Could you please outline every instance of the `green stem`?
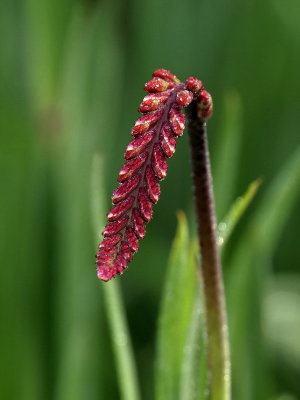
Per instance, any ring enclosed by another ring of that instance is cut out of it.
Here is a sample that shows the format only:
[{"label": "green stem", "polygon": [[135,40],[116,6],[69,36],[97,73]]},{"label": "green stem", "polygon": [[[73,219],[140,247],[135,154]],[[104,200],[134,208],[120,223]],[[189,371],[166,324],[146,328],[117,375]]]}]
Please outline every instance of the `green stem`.
[{"label": "green stem", "polygon": [[197,105],[194,101],[188,108],[189,131],[192,166],[199,239],[200,244],[203,282],[204,292],[206,321],[208,339],[208,365],[210,373],[209,382],[210,400],[229,400],[231,396],[230,393],[230,362],[228,332],[225,299],[219,249],[217,244],[216,225],[215,206],[212,185],[211,171],[207,139],[206,123],[197,117]]},{"label": "green stem", "polygon": [[105,284],[103,288],[105,297],[107,314],[110,327],[114,351],[116,360],[118,377],[121,394],[121,398],[124,400],[136,400],[140,399],[138,388],[136,369],[133,354],[130,338],[127,327],[127,323],[125,317],[125,312],[119,289],[118,281],[114,280]]}]

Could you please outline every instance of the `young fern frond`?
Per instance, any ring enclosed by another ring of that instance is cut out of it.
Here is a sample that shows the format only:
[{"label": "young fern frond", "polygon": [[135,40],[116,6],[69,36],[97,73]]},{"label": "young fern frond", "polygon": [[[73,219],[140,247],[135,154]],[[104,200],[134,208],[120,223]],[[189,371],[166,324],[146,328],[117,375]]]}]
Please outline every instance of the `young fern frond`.
[{"label": "young fern frond", "polygon": [[185,83],[181,83],[176,76],[164,69],[158,69],[153,74],[153,79],[146,83],[144,88],[147,93],[138,109],[143,115],[136,122],[131,132],[134,138],[127,147],[124,157],[126,161],[121,169],[118,177],[119,187],[113,192],[112,197],[113,206],[107,215],[108,222],[103,233],[104,238],[100,244],[96,257],[97,273],[99,280],[107,281],[124,271],[132,259],[134,253],[138,250],[139,242],[145,235],[145,224],[151,220],[153,206],[160,198],[160,181],[167,176],[167,161],[175,152],[177,138],[182,135],[185,125],[185,115],[182,110],[194,101],[197,103],[198,117],[204,121],[212,115],[212,102],[210,94],[205,90],[201,81],[193,77],[189,77]]}]

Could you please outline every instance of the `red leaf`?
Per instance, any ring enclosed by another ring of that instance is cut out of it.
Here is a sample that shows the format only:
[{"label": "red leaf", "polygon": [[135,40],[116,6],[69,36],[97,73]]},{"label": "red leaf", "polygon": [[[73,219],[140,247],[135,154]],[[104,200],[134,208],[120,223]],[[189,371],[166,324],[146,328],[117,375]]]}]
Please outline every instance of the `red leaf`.
[{"label": "red leaf", "polygon": [[126,226],[128,220],[128,216],[126,215],[108,225],[106,225],[103,235],[104,237],[113,235],[117,233],[123,228]]},{"label": "red leaf", "polygon": [[127,160],[132,158],[138,155],[146,148],[153,138],[155,133],[155,131],[153,130],[149,130],[141,136],[137,137],[131,141],[127,147],[125,155],[125,159]]},{"label": "red leaf", "polygon": [[167,80],[172,81],[178,83],[180,82],[178,78],[169,71],[165,69],[158,69],[153,72],[153,77],[158,77]]},{"label": "red leaf", "polygon": [[152,208],[153,206],[148,197],[146,192],[145,188],[141,188],[139,191],[138,199],[139,203],[139,207],[140,213],[143,218],[146,222],[149,222],[151,220],[152,216]]},{"label": "red leaf", "polygon": [[156,179],[151,167],[147,167],[145,176],[146,186],[147,193],[150,199],[153,203],[155,203],[159,200],[160,194],[160,186]]},{"label": "red leaf", "polygon": [[136,235],[131,227],[128,227],[125,232],[126,236],[127,244],[128,242],[129,246],[133,252],[136,252],[138,249],[139,245],[139,241]]},{"label": "red leaf", "polygon": [[190,90],[183,90],[179,92],[178,92],[176,96],[176,101],[179,106],[186,107],[192,102],[194,96],[193,95]]},{"label": "red leaf", "polygon": [[120,217],[132,206],[134,201],[135,201],[135,197],[131,196],[130,196],[119,203],[113,207],[107,215],[107,218],[109,222],[114,221],[118,219]]},{"label": "red leaf", "polygon": [[126,162],[121,169],[119,174],[118,181],[119,182],[123,182],[135,174],[145,162],[148,156],[148,151],[147,153],[146,151],[141,154],[135,158],[131,160]]},{"label": "red leaf", "polygon": [[135,125],[132,130],[132,135],[134,136],[145,133],[151,125],[152,125],[159,119],[163,112],[163,110],[158,110],[149,113],[143,116],[136,121]]},{"label": "red leaf", "polygon": [[152,162],[152,167],[155,174],[158,179],[161,180],[165,178],[167,173],[167,166],[168,168],[167,162],[159,145],[160,144],[155,144],[153,153]]},{"label": "red leaf", "polygon": [[144,222],[142,218],[138,209],[136,208],[133,209],[132,218],[133,228],[138,238],[142,239],[145,235],[145,227]]},{"label": "red leaf", "polygon": [[117,203],[126,198],[137,186],[141,178],[142,177],[138,174],[137,174],[120,185],[113,193],[112,197],[112,201],[113,203]]},{"label": "red leaf", "polygon": [[121,234],[117,234],[112,236],[107,237],[100,243],[99,247],[100,249],[105,248],[113,247],[114,246],[121,240],[122,236]]},{"label": "red leaf", "polygon": [[169,82],[163,79],[154,77],[156,78],[154,78],[145,84],[144,89],[146,91],[150,93],[162,92],[168,89],[174,88],[175,85],[177,85],[173,82]]},{"label": "red leaf", "polygon": [[168,98],[170,94],[170,91],[165,91],[161,93],[153,93],[148,95],[144,97],[143,101],[139,107],[139,111],[143,113],[146,112],[157,110],[161,105],[165,103]]},{"label": "red leaf", "polygon": [[171,157],[174,153],[176,149],[176,140],[173,135],[171,129],[170,125],[167,123],[165,123],[162,128],[160,140],[160,144],[163,151],[166,157]]},{"label": "red leaf", "polygon": [[173,132],[176,136],[180,136],[182,133],[185,126],[185,116],[183,113],[180,109],[178,105],[173,105],[169,113],[169,120],[171,128]]}]

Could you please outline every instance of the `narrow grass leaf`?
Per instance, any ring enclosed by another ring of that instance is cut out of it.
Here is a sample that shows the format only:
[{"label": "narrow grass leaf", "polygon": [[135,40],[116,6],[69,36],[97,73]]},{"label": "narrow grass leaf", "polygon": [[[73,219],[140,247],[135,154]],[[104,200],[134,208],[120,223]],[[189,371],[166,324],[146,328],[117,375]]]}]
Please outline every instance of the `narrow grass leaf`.
[{"label": "narrow grass leaf", "polygon": [[255,196],[261,184],[261,179],[257,179],[251,183],[244,194],[236,200],[225,217],[223,221],[219,223],[218,228],[218,241],[219,245],[224,245],[227,241],[238,222],[245,212]]},{"label": "narrow grass leaf", "polygon": [[[190,322],[186,338],[181,371],[180,388],[180,400],[203,400],[207,398],[207,371],[206,338],[205,327],[203,303],[202,290],[200,278],[200,273],[198,277],[199,281],[196,289],[196,293]],[[191,248],[190,251],[191,262],[196,259],[198,250],[198,240],[196,239],[190,243]]]},{"label": "narrow grass leaf", "polygon": [[234,188],[238,171],[236,167],[238,164],[238,157],[240,152],[242,124],[242,106],[240,96],[234,89],[225,91],[223,103],[223,110],[218,137],[217,146],[212,164],[213,165],[214,189],[216,200],[217,215],[222,218],[232,202],[234,193]]},{"label": "narrow grass leaf", "polygon": [[300,359],[300,348],[299,344],[300,330],[300,280],[297,274],[285,274],[281,273],[267,282],[263,306],[263,311],[265,324],[266,334],[270,344],[274,357],[279,358],[279,363],[283,369],[288,365],[287,373],[291,373],[291,369],[299,371]]},{"label": "narrow grass leaf", "polygon": [[172,248],[170,258],[159,318],[157,342],[156,383],[156,396],[157,400],[174,400],[179,398],[180,381],[184,356],[186,340],[190,324],[196,292],[196,267],[195,258],[190,255],[191,249],[189,242],[189,236],[186,218],[182,211],[178,215],[178,228]]},{"label": "narrow grass leaf", "polygon": [[[300,188],[300,147],[293,155],[274,180],[264,195],[251,222],[245,232],[241,237],[236,251],[233,256],[227,282],[227,294],[230,322],[231,339],[233,352],[233,375],[235,379],[237,391],[236,397],[242,400],[266,397],[265,389],[266,383],[266,369],[264,363],[261,320],[262,284],[269,270],[271,255],[277,243],[282,229],[299,194]],[[247,386],[247,392],[243,388]],[[239,306],[235,307],[238,301]]]}]

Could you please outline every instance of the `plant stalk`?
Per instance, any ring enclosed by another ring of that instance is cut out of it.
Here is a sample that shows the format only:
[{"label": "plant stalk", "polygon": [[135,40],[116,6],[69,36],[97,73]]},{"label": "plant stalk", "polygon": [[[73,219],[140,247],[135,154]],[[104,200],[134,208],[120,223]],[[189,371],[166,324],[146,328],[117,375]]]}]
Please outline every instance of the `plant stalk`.
[{"label": "plant stalk", "polygon": [[121,399],[124,400],[140,400],[137,372],[133,352],[130,336],[128,330],[124,307],[118,282],[117,280],[107,283],[103,288],[105,297],[107,317],[109,322],[116,362],[118,379],[119,383]]},{"label": "plant stalk", "polygon": [[210,162],[207,139],[206,122],[197,116],[197,105],[194,100],[188,108],[187,112],[188,116],[188,122],[195,200],[201,258],[207,335],[207,348],[209,375],[209,400],[229,400],[231,388],[230,357],[226,309],[220,254],[217,242],[215,206],[212,184],[212,180]]}]

